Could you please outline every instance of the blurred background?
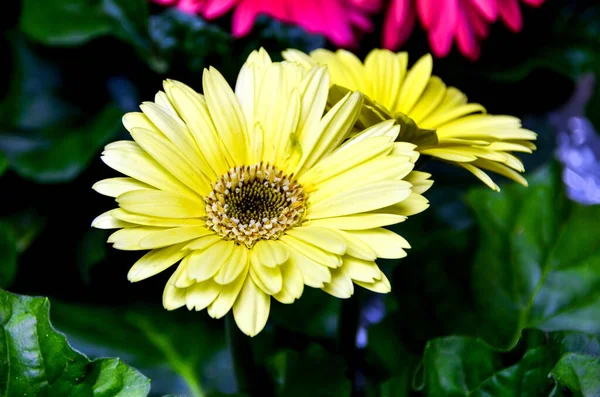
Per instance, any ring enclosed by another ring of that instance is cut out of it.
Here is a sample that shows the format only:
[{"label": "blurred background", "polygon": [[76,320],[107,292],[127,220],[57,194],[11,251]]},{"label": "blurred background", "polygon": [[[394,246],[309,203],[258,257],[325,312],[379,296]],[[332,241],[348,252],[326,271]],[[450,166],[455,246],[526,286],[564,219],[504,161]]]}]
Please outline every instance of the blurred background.
[{"label": "blurred background", "polygon": [[[544,344],[566,345],[564,331],[573,332],[568,338],[589,338],[584,353],[597,358],[600,329],[600,212],[596,204],[600,202],[600,92],[594,81],[600,74],[600,5],[596,0],[548,1],[539,8],[522,7],[524,28],[518,35],[495,23],[477,61],[469,61],[456,50],[434,62],[434,73],[494,113],[520,116],[526,127],[538,133],[538,151],[523,158],[530,183],[529,190],[502,181],[500,194],[485,190],[471,174],[447,166],[428,163],[424,169],[434,172],[435,185],[425,196],[432,202],[429,210],[395,227],[413,246],[407,258],[381,263],[392,283],[393,293],[382,297],[361,290],[350,304],[308,287],[300,300],[288,307],[274,302],[267,329],[250,341],[256,363],[271,380],[263,395],[350,396],[467,395],[478,381],[470,379],[464,388],[454,376],[458,368],[445,369],[431,364],[445,353],[454,356],[466,374],[490,362],[486,379],[502,369],[520,365],[529,350]],[[14,293],[50,297],[52,324],[67,335],[72,346],[91,357],[117,356],[152,379],[152,396],[197,393],[198,386],[209,392],[235,393],[236,385],[222,321],[211,320],[206,313],[166,312],[160,302],[169,271],[133,285],[126,280],[127,270],[141,254],[114,250],[105,242],[111,231],[91,229],[91,220],[114,206],[112,200],[92,191],[93,182],[117,175],[100,161],[101,148],[110,141],[130,138],[120,122],[123,114],[152,99],[165,78],[177,79],[200,91],[203,67],[214,66],[233,84],[245,56],[262,45],[277,60],[282,49],[336,48],[323,37],[261,15],[249,36],[232,38],[230,14],[213,22],[144,0],[18,0],[4,3],[0,18],[3,77],[0,82],[0,287]],[[547,377],[559,358],[548,360],[537,390],[527,395],[587,395]],[[402,50],[409,51],[409,65],[431,50],[424,32],[417,26]],[[373,48],[381,47],[382,14],[374,15],[374,30],[364,35],[355,51],[362,59]],[[360,322],[341,329],[340,313],[360,304]],[[534,273],[532,261],[542,265],[544,276]],[[508,389],[487,395],[515,395]],[[464,353],[477,358],[461,361]]]}]

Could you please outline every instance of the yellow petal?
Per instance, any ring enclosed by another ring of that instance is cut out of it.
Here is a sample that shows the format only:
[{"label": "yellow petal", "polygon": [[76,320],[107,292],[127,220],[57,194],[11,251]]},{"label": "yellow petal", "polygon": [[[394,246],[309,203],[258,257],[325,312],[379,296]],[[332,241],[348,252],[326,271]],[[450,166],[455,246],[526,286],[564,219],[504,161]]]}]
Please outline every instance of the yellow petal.
[{"label": "yellow petal", "polygon": [[[369,139],[377,137],[388,137],[390,142],[393,142],[398,136],[400,132],[400,127],[396,124],[395,120],[383,120],[359,133],[355,135],[338,148],[336,152],[346,150],[354,145],[363,144],[363,142]],[[407,148],[414,149],[417,145],[406,143],[404,143]]]},{"label": "yellow petal", "polygon": [[392,52],[388,50],[378,49],[373,49],[367,56],[364,63],[365,69],[364,79],[367,75],[372,82],[370,92],[365,93],[388,109],[394,109],[396,104],[398,95],[400,90],[389,88],[394,87],[400,87],[402,81],[406,70],[403,70],[401,60]]},{"label": "yellow petal", "polygon": [[428,83],[431,76],[433,65],[432,55],[428,54],[418,60],[407,74],[406,79],[402,87],[396,110],[406,114],[409,114],[423,93]]},{"label": "yellow petal", "polygon": [[233,307],[234,318],[240,330],[247,335],[252,337],[258,334],[265,326],[268,319],[270,308],[270,296],[264,293],[261,289],[257,287],[251,277],[247,277],[240,293]]},{"label": "yellow petal", "polygon": [[352,230],[357,230],[368,229],[391,225],[399,223],[405,220],[406,216],[391,214],[383,214],[364,213],[345,216],[312,220],[305,223],[306,226],[314,226],[325,227],[333,229]]},{"label": "yellow petal", "polygon": [[342,267],[338,269],[331,269],[331,281],[324,286],[322,290],[337,298],[344,299],[348,298],[353,295],[354,289],[352,281],[348,275],[344,271]]},{"label": "yellow petal", "polygon": [[194,309],[198,311],[202,310],[209,306],[217,297],[223,288],[222,286],[209,279],[203,282],[195,283],[191,286],[185,289],[185,300],[188,310]]},{"label": "yellow petal", "polygon": [[370,283],[366,283],[356,280],[355,279],[354,283],[366,289],[370,290],[374,292],[383,293],[389,293],[391,290],[391,286],[388,279],[382,271],[380,274],[380,279],[374,282]]},{"label": "yellow petal", "polygon": [[440,78],[436,76],[432,76],[429,80],[426,88],[423,94],[412,110],[409,116],[414,120],[417,125],[420,125],[442,102],[445,96],[446,90],[446,86]]},{"label": "yellow petal", "polygon": [[345,190],[322,201],[315,203],[308,208],[307,213],[307,219],[327,218],[347,215],[365,212],[392,205],[406,199],[411,193],[410,184],[404,181],[398,180],[386,180],[365,185],[358,188]]},{"label": "yellow petal", "polygon": [[301,272],[294,261],[289,261],[280,266],[280,270],[281,268],[282,284],[281,290],[273,297],[282,303],[288,304],[292,303],[302,295],[304,287],[304,280]]},{"label": "yellow petal", "polygon": [[177,275],[174,279],[174,283],[175,287],[184,289],[190,287],[197,282],[193,279],[189,278],[187,273],[187,269],[189,262],[190,256],[188,253],[182,260],[176,271]]},{"label": "yellow petal", "polygon": [[139,246],[144,249],[154,249],[189,241],[196,238],[214,234],[214,232],[210,231],[203,226],[188,226],[186,227],[181,227],[165,229],[155,232],[141,239],[139,243]]},{"label": "yellow petal", "polygon": [[152,189],[152,187],[146,184],[136,180],[132,178],[120,177],[115,178],[111,178],[102,180],[94,184],[92,187],[95,191],[103,195],[111,197],[116,197],[123,193],[134,190]]},{"label": "yellow petal", "polygon": [[251,251],[251,255],[255,257],[255,261],[267,267],[275,267],[284,263],[288,260],[289,255],[288,248],[279,241],[258,240]]},{"label": "yellow petal", "polygon": [[155,96],[154,101],[157,105],[161,107],[170,114],[175,117],[179,117],[179,115],[177,111],[171,102],[168,96],[165,92],[161,91],[159,91]]},{"label": "yellow petal", "polygon": [[108,166],[122,173],[158,189],[172,191],[187,195],[196,196],[193,192],[162,167],[152,158],[136,143],[132,141],[117,141],[106,146],[101,158]]},{"label": "yellow petal", "polygon": [[133,265],[129,271],[127,276],[129,281],[134,282],[140,281],[159,273],[173,265],[186,255],[187,251],[183,250],[183,244],[180,244],[168,247],[151,251],[146,254]]},{"label": "yellow petal", "polygon": [[185,247],[185,249],[194,250],[203,250],[209,247],[218,242],[224,240],[221,236],[215,234],[209,235],[201,237],[189,243]]},{"label": "yellow petal", "polygon": [[[133,137],[139,145],[169,172],[192,190],[202,195],[207,195],[211,190],[210,179],[204,174],[203,170],[199,168],[193,163],[182,155],[173,144],[166,139],[162,138],[148,130],[137,128],[133,128],[131,133]],[[204,169],[206,172],[207,168],[205,165]]]},{"label": "yellow petal", "polygon": [[474,113],[485,113],[486,111],[482,105],[474,103],[469,103],[448,110],[443,112],[439,111],[435,115],[431,115],[427,120],[427,126],[441,126],[453,120],[456,120],[464,117],[467,115]]},{"label": "yellow petal", "polygon": [[285,244],[317,263],[333,268],[340,266],[342,263],[341,259],[338,255],[325,251],[318,247],[308,243],[306,243],[290,235],[284,235],[279,239]]},{"label": "yellow petal", "polygon": [[267,294],[272,295],[278,293],[282,288],[282,273],[280,267],[268,267],[264,266],[255,260],[251,260],[251,263],[249,273],[256,284],[258,286]]},{"label": "yellow petal", "polygon": [[404,180],[412,184],[413,185],[412,189],[413,193],[423,194],[425,192],[433,185],[433,181],[429,179],[431,176],[431,174],[423,172],[417,171],[413,171],[407,175]]},{"label": "yellow petal", "polygon": [[363,98],[360,93],[356,92],[352,94],[348,94],[339,102],[323,117],[315,128],[312,133],[304,135],[300,138],[300,144],[303,150],[303,155],[298,165],[297,174],[301,173],[301,170],[308,170],[322,158],[333,151],[347,136],[359,116]]},{"label": "yellow petal", "polygon": [[286,79],[284,71],[284,64],[278,63],[272,63],[265,72],[268,77],[262,80],[257,100],[255,111],[256,120],[260,120],[263,131],[264,146],[263,161],[277,166],[281,166],[284,156],[289,134],[295,133],[300,110],[300,99],[297,90],[293,95],[289,93]]},{"label": "yellow petal", "polygon": [[211,67],[209,70],[205,70],[203,76],[203,87],[207,105],[214,124],[224,144],[225,149],[227,150],[236,164],[245,164],[246,162],[249,138],[246,128],[246,122],[238,100],[234,93],[221,74],[215,69]]},{"label": "yellow petal", "polygon": [[[206,160],[200,152],[195,140],[185,123],[178,117],[161,107],[151,102],[145,102],[140,107],[141,109],[174,147],[177,154],[181,154],[191,163],[199,166],[209,179],[215,178],[216,176]],[[157,134],[153,134],[160,140],[162,137]],[[130,130],[133,137],[135,128]]]},{"label": "yellow petal", "polygon": [[472,165],[497,173],[515,181],[525,186],[529,186],[527,180],[522,176],[513,170],[501,164],[486,160],[478,160]]},{"label": "yellow petal", "polygon": [[350,234],[368,244],[375,252],[378,257],[383,258],[393,259],[405,257],[406,253],[402,248],[410,248],[410,246],[406,240],[397,234],[382,228],[377,228],[375,229],[364,230],[346,231]]},{"label": "yellow petal", "polygon": [[100,229],[115,229],[127,227],[133,225],[129,223],[118,219],[112,216],[115,210],[110,210],[96,217],[92,222],[91,226]]},{"label": "yellow petal", "polygon": [[190,256],[188,262],[187,271],[188,277],[200,282],[212,278],[229,258],[233,252],[235,246],[234,242],[221,240],[212,245],[203,251],[194,251]]},{"label": "yellow petal", "polygon": [[189,87],[184,84],[168,79],[165,83],[165,88],[172,99],[174,105],[177,109],[195,139],[198,148],[209,165],[213,170],[215,175],[221,175],[234,165],[225,149],[208,111],[204,98]]},{"label": "yellow petal", "polygon": [[308,72],[304,77],[298,87],[301,100],[301,107],[298,125],[298,140],[304,139],[314,131],[322,117],[326,106],[328,95],[330,82],[329,75],[326,67],[315,67]]},{"label": "yellow petal", "polygon": [[387,156],[374,159],[357,166],[326,181],[318,184],[309,190],[316,190],[310,195],[310,199],[314,202],[319,202],[337,194],[351,186],[353,190],[369,184],[370,185],[377,182],[389,180],[401,180],[413,169],[414,164],[404,157]]},{"label": "yellow petal", "polygon": [[123,250],[145,250],[140,245],[141,240],[152,234],[164,230],[160,228],[146,227],[127,227],[111,234],[108,238],[107,243],[113,243],[113,248]]},{"label": "yellow petal", "polygon": [[177,288],[175,285],[175,281],[182,271],[182,267],[181,264],[171,276],[168,281],[163,292],[163,307],[167,310],[174,310],[179,308],[185,305],[186,301],[186,288]]},{"label": "yellow petal", "polygon": [[464,168],[473,174],[479,179],[492,189],[499,192],[501,190],[498,186],[485,172],[473,165],[466,163],[458,163],[456,164]]},{"label": "yellow petal", "polygon": [[233,282],[224,286],[218,296],[208,308],[208,314],[213,318],[220,318],[227,314],[234,304],[247,277],[248,271],[248,265],[242,272],[238,278]]},{"label": "yellow petal", "polygon": [[123,124],[126,129],[130,131],[134,128],[145,128],[154,131],[158,134],[162,134],[146,115],[140,112],[129,112],[124,115],[122,119]]},{"label": "yellow petal", "polygon": [[224,285],[233,282],[247,266],[248,262],[248,250],[245,246],[235,245],[233,251],[230,257],[226,261],[214,277],[214,281],[219,284]]},{"label": "yellow petal", "polygon": [[344,255],[346,251],[346,245],[344,239],[342,238],[332,230],[322,227],[314,226],[302,226],[290,229],[285,233],[304,242],[320,248],[323,250],[339,255]]},{"label": "yellow petal", "polygon": [[389,214],[388,213],[406,216],[409,216],[417,214],[423,211],[429,207],[429,203],[427,199],[419,194],[413,192],[409,197],[401,202],[388,207],[384,207],[373,212]]},{"label": "yellow petal", "polygon": [[370,283],[374,282],[380,278],[380,270],[374,261],[369,261],[363,260],[348,256],[343,257],[344,262],[342,267],[344,271],[352,280],[356,280],[361,281],[366,283]]},{"label": "yellow petal", "polygon": [[315,61],[308,55],[296,49],[287,49],[282,52],[283,58],[288,61],[296,62],[308,69],[312,68],[312,67],[317,65]]},{"label": "yellow petal", "polygon": [[159,227],[173,227],[196,226],[205,226],[205,221],[199,218],[169,218],[141,215],[129,212],[122,209],[117,209],[112,212],[112,216],[117,219],[132,224]]},{"label": "yellow petal", "polygon": [[143,190],[138,190],[125,193],[116,198],[121,208],[127,211],[149,216],[175,218],[195,218],[205,215],[204,203],[199,198],[194,200],[190,197],[165,191]]},{"label": "yellow petal", "polygon": [[341,230],[337,230],[336,232],[345,239],[347,248],[346,256],[350,256],[361,259],[369,261],[373,261],[378,258],[375,252],[368,244],[364,242],[360,239],[348,233]]},{"label": "yellow petal", "polygon": [[300,273],[305,284],[311,287],[318,288],[322,288],[324,284],[331,280],[330,268],[320,264],[307,257],[298,251],[290,247],[290,256],[288,262],[292,262],[292,266],[296,266]]},{"label": "yellow petal", "polygon": [[437,148],[439,147],[434,147],[429,149],[421,150],[421,153],[427,155],[435,157],[452,162],[456,162],[461,163],[466,162],[466,163],[474,161],[477,159],[477,156],[467,153],[460,149],[454,148],[445,147]]},{"label": "yellow petal", "polygon": [[363,141],[360,145],[353,145],[347,150],[337,151],[321,161],[301,176],[298,182],[307,188],[311,188],[320,183],[328,180],[342,173],[370,160],[381,156],[391,151],[393,144],[389,137],[373,137]]}]

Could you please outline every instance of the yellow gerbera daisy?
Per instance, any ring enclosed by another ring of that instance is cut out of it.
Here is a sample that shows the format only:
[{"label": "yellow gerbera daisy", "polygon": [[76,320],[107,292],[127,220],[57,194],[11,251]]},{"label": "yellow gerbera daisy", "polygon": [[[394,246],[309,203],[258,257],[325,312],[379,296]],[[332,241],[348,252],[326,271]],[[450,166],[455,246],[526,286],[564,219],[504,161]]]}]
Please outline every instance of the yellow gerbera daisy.
[{"label": "yellow gerbera daisy", "polygon": [[395,142],[400,128],[392,121],[382,122],[346,139],[359,115],[363,99],[360,93],[348,93],[324,115],[329,88],[329,77],[326,67],[305,68],[294,62],[273,63],[264,50],[253,52],[241,69],[234,92],[216,69],[205,70],[203,77],[203,96],[182,83],[167,80],[153,102],[141,104],[142,113],[127,113],[122,120],[135,141],[119,141],[107,145],[101,157],[107,165],[128,176],[102,180],[93,186],[99,193],[116,198],[119,208],[106,212],[93,221],[95,228],[120,228],[108,238],[118,250],[151,250],[130,269],[128,277],[131,282],[147,279],[181,261],[167,283],[163,296],[164,307],[170,310],[186,305],[188,309],[207,310],[212,318],[221,318],[232,308],[238,328],[252,337],[262,330],[268,318],[271,296],[283,303],[291,303],[302,295],[304,285],[321,289],[339,298],[352,296],[354,283],[376,292],[389,292],[390,284],[375,262],[376,258],[401,258],[409,244],[400,236],[382,227],[404,221],[407,216],[424,210],[429,204],[421,195],[431,184],[428,174],[412,171],[418,155],[413,144]]},{"label": "yellow gerbera daisy", "polygon": [[346,90],[357,90],[368,96],[359,123],[360,128],[367,127],[382,120],[395,118],[403,127],[399,139],[415,143],[419,152],[460,166],[471,172],[492,189],[499,191],[498,187],[482,169],[500,174],[526,186],[528,182],[516,171],[524,172],[523,163],[510,152],[522,152],[531,153],[536,147],[531,141],[536,139],[536,134],[521,127],[521,122],[517,117],[489,115],[481,104],[469,103],[465,94],[453,87],[447,87],[439,77],[432,75],[433,62],[431,55],[426,55],[417,61],[411,69],[407,69],[408,57],[407,52],[395,53],[387,50],[375,49],[366,57],[364,64],[353,54],[344,50],[333,52],[322,49],[315,50],[308,55],[297,50],[290,49],[282,53],[285,59],[299,62],[310,68],[318,64],[328,65],[332,84],[330,103],[335,103]]}]

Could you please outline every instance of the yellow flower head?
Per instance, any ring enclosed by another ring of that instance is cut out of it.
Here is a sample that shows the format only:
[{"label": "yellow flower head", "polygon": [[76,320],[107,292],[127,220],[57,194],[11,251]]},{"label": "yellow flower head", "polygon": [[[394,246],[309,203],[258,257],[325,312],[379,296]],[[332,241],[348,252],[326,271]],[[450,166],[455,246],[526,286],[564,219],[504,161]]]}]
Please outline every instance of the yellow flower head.
[{"label": "yellow flower head", "polygon": [[309,68],[319,64],[328,66],[331,78],[332,88],[330,102],[335,103],[346,90],[357,90],[368,96],[358,125],[363,129],[383,119],[396,119],[402,126],[399,140],[415,143],[419,152],[460,166],[471,172],[492,189],[499,191],[498,187],[483,170],[492,171],[527,186],[527,182],[518,172],[524,172],[523,163],[510,152],[522,152],[531,153],[536,147],[531,141],[536,139],[536,134],[521,127],[521,122],[517,117],[489,115],[481,104],[469,103],[465,94],[453,87],[447,87],[439,77],[432,75],[433,60],[430,55],[423,56],[408,70],[408,56],[406,52],[394,53],[387,50],[375,49],[366,57],[364,64],[353,54],[345,50],[331,51],[318,49],[308,55],[296,50],[286,50],[283,54],[285,59],[298,62]]},{"label": "yellow flower head", "polygon": [[253,52],[241,70],[234,92],[216,69],[204,70],[203,95],[176,81],[166,81],[154,101],[141,104],[141,113],[127,113],[122,120],[135,141],[119,141],[107,145],[101,157],[106,164],[127,176],[107,179],[94,184],[95,191],[116,198],[119,208],[104,213],[94,220],[93,227],[119,229],[108,238],[115,248],[126,250],[151,250],[130,269],[128,277],[133,283],[152,276],[180,262],[164,289],[163,304],[169,311],[186,305],[188,309],[205,310],[216,319],[232,310],[239,328],[248,335],[257,335],[267,323],[271,297],[288,304],[301,296],[304,285],[319,288],[339,298],[350,298],[355,284],[384,294],[391,289],[386,277],[374,262],[376,258],[402,258],[409,244],[398,235],[382,227],[404,221],[407,216],[423,211],[429,204],[421,195],[431,184],[428,174],[412,171],[418,155],[413,144],[395,142],[400,128],[392,121],[383,121],[347,139],[359,115],[363,100],[361,93],[349,93],[325,113],[329,88],[329,74],[325,67],[306,68],[294,62],[274,63],[263,49]]}]

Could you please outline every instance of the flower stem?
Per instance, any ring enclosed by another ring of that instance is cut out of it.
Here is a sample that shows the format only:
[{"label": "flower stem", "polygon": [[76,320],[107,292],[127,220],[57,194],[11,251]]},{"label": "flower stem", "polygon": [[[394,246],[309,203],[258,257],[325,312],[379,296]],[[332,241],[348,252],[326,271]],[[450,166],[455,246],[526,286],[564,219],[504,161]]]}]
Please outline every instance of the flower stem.
[{"label": "flower stem", "polygon": [[348,364],[348,374],[352,382],[353,396],[357,394],[358,390],[357,385],[358,359],[358,352],[356,344],[356,340],[359,327],[360,311],[361,310],[359,289],[355,287],[355,294],[350,298],[342,301],[339,325],[339,342],[340,354],[344,356]]},{"label": "flower stem", "polygon": [[247,394],[250,396],[263,396],[267,397],[272,395],[272,387],[265,371],[255,362],[251,347],[251,338],[241,332],[236,325],[232,314],[230,312],[225,319],[226,335],[227,341],[231,354],[238,392]]},{"label": "flower stem", "polygon": [[190,371],[181,372],[182,376],[186,382],[193,397],[205,397],[205,394],[200,384],[197,379],[195,374],[191,373],[188,372]]}]

